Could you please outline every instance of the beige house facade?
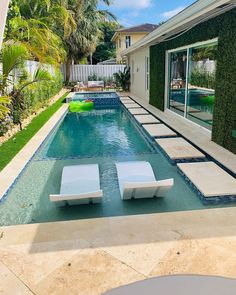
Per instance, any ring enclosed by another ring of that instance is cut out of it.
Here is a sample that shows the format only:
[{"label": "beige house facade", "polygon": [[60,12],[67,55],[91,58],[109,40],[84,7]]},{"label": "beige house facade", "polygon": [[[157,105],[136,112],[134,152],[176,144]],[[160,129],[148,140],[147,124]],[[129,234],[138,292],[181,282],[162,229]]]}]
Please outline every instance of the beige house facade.
[{"label": "beige house facade", "polygon": [[157,25],[151,24],[143,24],[138,26],[127,28],[123,28],[116,31],[112,39],[113,43],[114,41],[116,45],[116,59],[117,63],[122,63],[124,62],[124,58],[122,58],[121,53],[124,50],[130,47],[134,44],[142,39],[151,32],[157,28]]}]

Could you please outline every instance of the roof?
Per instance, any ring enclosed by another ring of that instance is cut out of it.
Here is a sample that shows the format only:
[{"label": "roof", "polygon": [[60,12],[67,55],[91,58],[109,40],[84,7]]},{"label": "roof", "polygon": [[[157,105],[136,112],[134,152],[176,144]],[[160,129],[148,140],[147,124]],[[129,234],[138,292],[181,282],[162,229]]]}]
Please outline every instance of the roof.
[{"label": "roof", "polygon": [[117,30],[116,31],[112,38],[112,42],[114,40],[116,36],[120,33],[149,33],[156,29],[159,26],[155,24],[144,23],[146,24],[137,25],[139,26],[134,26],[126,28],[122,28]]},{"label": "roof", "polygon": [[159,26],[154,24],[144,23],[146,24],[143,24],[136,26],[125,28],[118,29],[116,32],[151,32],[157,28]]},{"label": "roof", "polygon": [[236,3],[235,0],[198,0],[182,11],[158,27],[152,32],[137,42],[127,49],[123,50],[121,54],[124,56],[129,54],[134,51],[138,50],[140,48],[149,46],[160,43],[173,37],[173,36],[177,37],[185,32],[189,30],[198,24],[223,13],[235,7],[236,7]]}]

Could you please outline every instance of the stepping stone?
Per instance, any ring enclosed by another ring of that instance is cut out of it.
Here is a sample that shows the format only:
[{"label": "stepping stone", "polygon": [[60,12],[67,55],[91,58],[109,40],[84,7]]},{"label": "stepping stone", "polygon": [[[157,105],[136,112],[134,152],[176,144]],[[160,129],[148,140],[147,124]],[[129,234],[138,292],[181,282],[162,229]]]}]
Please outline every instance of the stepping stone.
[{"label": "stepping stone", "polygon": [[183,103],[172,100],[170,100],[170,106],[173,107],[184,106],[184,104]]},{"label": "stepping stone", "polygon": [[[199,112],[201,111],[195,108],[189,107],[187,107],[187,111],[190,113],[194,113]],[[185,108],[184,104],[183,106],[177,106],[174,108],[180,111],[183,111],[184,113]]]},{"label": "stepping stone", "polygon": [[123,98],[125,99],[121,98],[120,99],[122,103],[134,103],[134,101],[132,99],[128,98]]},{"label": "stepping stone", "polygon": [[130,103],[128,104],[124,103],[124,106],[129,109],[136,108],[140,108],[141,106],[139,104],[135,103]]},{"label": "stepping stone", "polygon": [[146,125],[144,124],[143,126],[148,133],[153,137],[166,137],[177,136],[177,134],[165,125],[163,124],[152,124]]},{"label": "stepping stone", "polygon": [[140,107],[138,108],[129,109],[129,112],[133,115],[145,114],[149,114],[146,110]]},{"label": "stepping stone", "polygon": [[211,113],[205,112],[201,112],[197,113],[192,113],[191,116],[201,120],[204,121],[212,121],[213,119],[213,115]]},{"label": "stepping stone", "polygon": [[200,162],[196,163],[185,163],[177,164],[178,167],[202,194],[205,197],[233,196],[232,195],[236,196],[236,179],[234,178],[213,162]]},{"label": "stepping stone", "polygon": [[206,156],[188,142],[184,139],[180,137],[176,137],[178,138],[172,138],[156,139],[156,141],[169,157],[171,160],[190,159],[204,159],[205,157]]},{"label": "stepping stone", "polygon": [[141,124],[161,123],[160,122],[158,119],[151,115],[136,115],[134,116],[137,121]]}]

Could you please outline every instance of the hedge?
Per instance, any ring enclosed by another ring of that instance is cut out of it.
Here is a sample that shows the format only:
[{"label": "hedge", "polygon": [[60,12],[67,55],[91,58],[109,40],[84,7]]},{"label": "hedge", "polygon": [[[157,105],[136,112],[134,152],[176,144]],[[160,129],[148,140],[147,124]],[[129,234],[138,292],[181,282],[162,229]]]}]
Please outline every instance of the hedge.
[{"label": "hedge", "polygon": [[233,130],[236,130],[236,45],[236,9],[232,9],[232,10],[196,26],[184,34],[172,40],[161,43],[150,47],[150,104],[164,111],[165,72],[165,51],[171,49],[180,47],[202,41],[206,41],[218,37],[218,49],[216,57],[217,65],[216,74],[215,101],[213,117],[214,116],[212,132],[212,140],[236,154],[236,140],[232,135]]}]

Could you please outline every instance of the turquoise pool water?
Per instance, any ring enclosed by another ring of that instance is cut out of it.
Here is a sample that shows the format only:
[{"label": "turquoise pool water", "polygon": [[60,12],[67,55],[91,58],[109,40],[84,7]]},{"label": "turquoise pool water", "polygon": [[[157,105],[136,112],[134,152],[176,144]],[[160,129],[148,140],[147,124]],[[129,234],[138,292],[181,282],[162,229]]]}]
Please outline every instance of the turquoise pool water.
[{"label": "turquoise pool water", "polygon": [[[88,113],[68,114],[55,130],[50,135],[26,167],[6,197],[0,204],[0,225],[6,225],[66,220],[110,216],[116,216],[162,212],[211,208],[212,206],[203,205],[195,194],[177,171],[176,166],[171,165],[153,141],[144,134],[141,128],[127,113],[122,107],[113,109],[97,110]],[[88,163],[99,163],[101,182],[101,186],[104,192],[104,198],[102,204],[93,204],[60,208],[57,207],[49,201],[49,194],[59,193],[62,168],[67,165],[85,164]],[[157,179],[174,178],[174,187],[165,198],[146,199],[122,201],[120,197],[116,172],[114,162],[119,161],[129,161],[132,160],[141,160],[150,161]]]}]

